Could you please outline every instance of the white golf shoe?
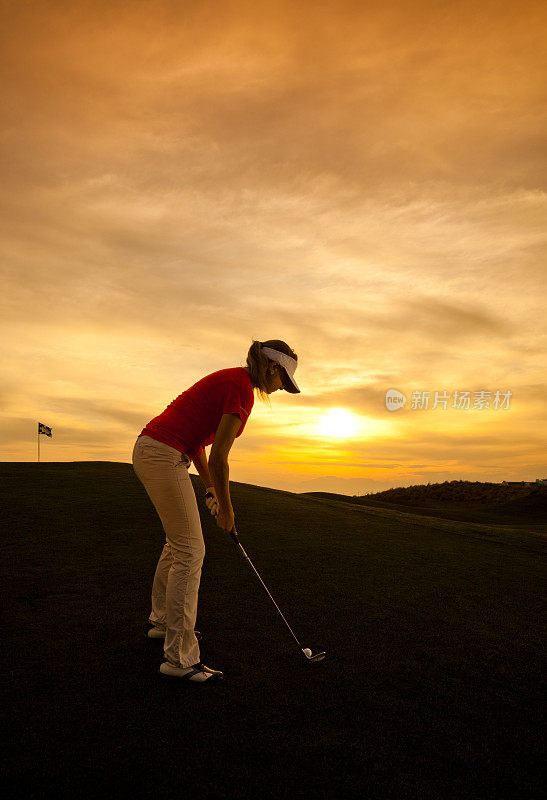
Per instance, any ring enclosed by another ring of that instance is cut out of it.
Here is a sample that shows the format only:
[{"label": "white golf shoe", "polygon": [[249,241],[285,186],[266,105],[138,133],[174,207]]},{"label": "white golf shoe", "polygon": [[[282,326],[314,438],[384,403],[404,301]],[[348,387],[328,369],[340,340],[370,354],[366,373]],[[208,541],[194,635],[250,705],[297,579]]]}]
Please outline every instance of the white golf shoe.
[{"label": "white golf shoe", "polygon": [[211,669],[207,667],[200,662],[190,667],[184,667],[165,661],[161,665],[159,671],[163,675],[193,682],[217,682],[223,679],[224,675],[221,671]]}]

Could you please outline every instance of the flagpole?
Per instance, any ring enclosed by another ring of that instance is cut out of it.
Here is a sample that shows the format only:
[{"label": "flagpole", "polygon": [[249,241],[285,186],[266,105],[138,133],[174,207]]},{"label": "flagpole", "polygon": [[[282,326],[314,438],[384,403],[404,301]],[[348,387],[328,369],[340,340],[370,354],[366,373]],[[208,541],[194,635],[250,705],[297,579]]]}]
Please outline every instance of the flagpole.
[{"label": "flagpole", "polygon": [[40,463],[40,439],[39,424],[38,427],[38,463]]}]

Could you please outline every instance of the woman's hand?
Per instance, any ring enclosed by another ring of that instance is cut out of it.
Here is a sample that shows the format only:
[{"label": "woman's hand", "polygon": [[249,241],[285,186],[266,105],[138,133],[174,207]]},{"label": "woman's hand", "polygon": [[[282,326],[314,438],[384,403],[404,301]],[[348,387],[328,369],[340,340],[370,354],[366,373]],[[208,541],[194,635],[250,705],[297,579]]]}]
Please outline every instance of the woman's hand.
[{"label": "woman's hand", "polygon": [[222,528],[225,532],[230,533],[234,527],[234,515],[233,510],[225,511],[221,512],[214,487],[208,487],[206,491],[206,504],[212,515],[216,517],[217,525]]},{"label": "woman's hand", "polygon": [[234,516],[233,510],[226,511],[221,509],[216,517],[216,521],[217,525],[223,529],[226,533],[230,533],[234,526],[235,521]]},{"label": "woman's hand", "polygon": [[218,514],[219,508],[218,502],[215,491],[214,486],[206,488],[206,504],[212,515],[214,516]]}]

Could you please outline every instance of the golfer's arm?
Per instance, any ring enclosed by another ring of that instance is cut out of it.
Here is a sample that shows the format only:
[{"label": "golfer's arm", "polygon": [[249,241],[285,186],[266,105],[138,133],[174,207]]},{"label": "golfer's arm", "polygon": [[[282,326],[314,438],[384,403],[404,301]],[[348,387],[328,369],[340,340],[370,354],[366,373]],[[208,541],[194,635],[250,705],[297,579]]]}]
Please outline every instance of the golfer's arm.
[{"label": "golfer's arm", "polygon": [[210,470],[212,477],[220,512],[221,511],[233,511],[229,490],[229,466],[227,461],[220,460],[210,461]]},{"label": "golfer's arm", "polygon": [[209,469],[205,447],[200,455],[193,459],[193,463],[205,487],[208,488],[214,485]]},{"label": "golfer's arm", "polygon": [[209,459],[209,468],[215,490],[220,511],[233,511],[229,489],[229,475],[228,454],[241,424],[241,420],[238,415],[230,414],[224,414],[221,420],[214,439]]}]

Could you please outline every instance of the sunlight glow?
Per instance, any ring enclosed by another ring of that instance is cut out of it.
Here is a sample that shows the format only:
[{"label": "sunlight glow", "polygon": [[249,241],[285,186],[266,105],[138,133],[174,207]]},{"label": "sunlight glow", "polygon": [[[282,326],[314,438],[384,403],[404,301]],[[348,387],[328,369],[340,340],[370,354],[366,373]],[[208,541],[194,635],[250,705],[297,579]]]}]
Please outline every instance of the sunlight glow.
[{"label": "sunlight glow", "polygon": [[359,423],[357,418],[351,413],[342,408],[332,408],[323,416],[319,426],[319,433],[323,436],[342,438],[347,438],[353,436],[359,428]]}]

